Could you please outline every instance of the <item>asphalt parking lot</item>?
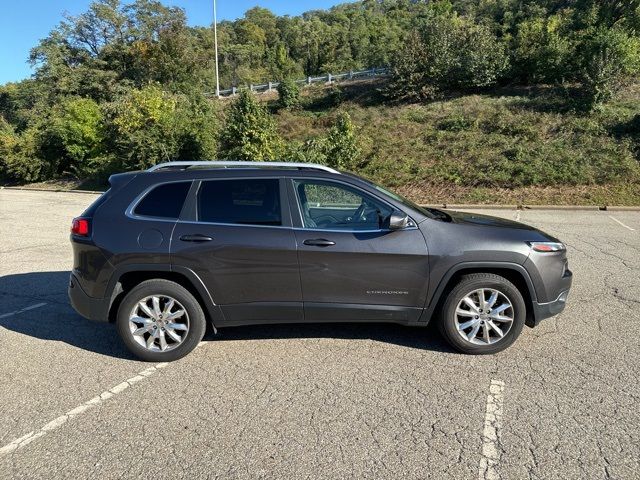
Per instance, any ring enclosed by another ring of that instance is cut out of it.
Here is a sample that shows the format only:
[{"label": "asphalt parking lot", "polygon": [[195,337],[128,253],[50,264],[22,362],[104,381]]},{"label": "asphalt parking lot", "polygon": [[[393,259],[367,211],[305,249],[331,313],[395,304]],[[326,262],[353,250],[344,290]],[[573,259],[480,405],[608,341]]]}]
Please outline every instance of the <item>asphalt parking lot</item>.
[{"label": "asphalt parking lot", "polygon": [[78,316],[68,304],[66,289],[72,254],[67,237],[70,221],[94,199],[93,195],[0,190],[0,478],[90,478],[152,477],[159,478],[491,478],[518,479],[639,478],[640,467],[640,211],[500,210],[481,212],[516,219],[537,226],[566,242],[575,282],[565,312],[533,329],[526,328],[515,346],[495,356],[475,357],[456,354],[433,331],[389,325],[343,325],[242,327],[207,336],[199,348],[179,362],[155,365],[134,361],[121,344],[112,325],[93,324]]}]

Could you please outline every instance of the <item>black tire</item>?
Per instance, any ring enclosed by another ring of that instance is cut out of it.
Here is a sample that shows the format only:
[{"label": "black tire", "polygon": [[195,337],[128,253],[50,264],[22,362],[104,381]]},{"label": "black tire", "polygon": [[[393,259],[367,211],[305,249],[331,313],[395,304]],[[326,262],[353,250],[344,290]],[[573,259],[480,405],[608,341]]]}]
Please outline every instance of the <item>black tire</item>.
[{"label": "black tire", "polygon": [[[200,304],[188,290],[174,282],[162,279],[155,279],[142,282],[131,290],[124,298],[119,307],[116,322],[118,332],[128,350],[141,360],[151,362],[164,362],[173,361],[183,357],[195,349],[203,337],[206,329],[206,319]],[[181,343],[168,351],[152,351],[137,343],[132,334],[129,325],[129,316],[138,302],[145,298],[153,295],[168,296],[178,301],[184,307],[189,319],[189,328]]]},{"label": "black tire", "polygon": [[[443,303],[439,318],[438,325],[443,336],[452,347],[461,352],[469,354],[493,354],[501,351],[513,344],[520,334],[525,323],[526,315],[526,306],[521,293],[515,285],[505,278],[495,274],[485,273],[475,273],[462,276],[459,282],[450,292]],[[513,308],[513,321],[510,328],[504,337],[491,344],[473,344],[462,338],[457,328],[457,322],[456,309],[458,305],[467,294],[481,288],[496,290],[508,298]]]}]

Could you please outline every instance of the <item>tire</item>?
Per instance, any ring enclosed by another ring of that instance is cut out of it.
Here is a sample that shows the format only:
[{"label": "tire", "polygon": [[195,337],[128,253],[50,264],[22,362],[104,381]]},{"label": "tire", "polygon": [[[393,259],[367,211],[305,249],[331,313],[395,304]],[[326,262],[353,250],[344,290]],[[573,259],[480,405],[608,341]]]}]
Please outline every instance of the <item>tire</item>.
[{"label": "tire", "polygon": [[119,307],[116,322],[118,332],[128,350],[141,360],[152,362],[165,362],[177,360],[191,352],[203,338],[206,328],[206,319],[200,304],[189,291],[177,283],[162,279],[154,279],[142,282],[130,291],[124,298]]},{"label": "tire", "polygon": [[[442,306],[438,323],[441,333],[451,346],[461,352],[469,354],[493,354],[508,348],[519,336],[525,323],[526,307],[522,294],[514,284],[499,275],[487,273],[475,273],[462,276],[459,282],[447,296]],[[481,304],[480,294],[488,302]],[[494,291],[496,296],[490,308],[489,303],[493,298]],[[488,343],[485,329],[488,333]],[[474,310],[471,303],[477,308]]]}]

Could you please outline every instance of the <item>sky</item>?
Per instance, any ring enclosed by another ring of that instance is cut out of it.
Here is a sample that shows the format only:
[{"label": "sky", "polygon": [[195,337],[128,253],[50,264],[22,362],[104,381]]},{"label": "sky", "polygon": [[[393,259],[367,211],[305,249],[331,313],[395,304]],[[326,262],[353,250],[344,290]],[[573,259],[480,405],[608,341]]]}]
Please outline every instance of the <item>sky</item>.
[{"label": "sky", "polygon": [[[12,81],[17,81],[28,77],[33,73],[27,61],[30,49],[37,45],[38,41],[46,36],[62,19],[64,13],[75,15],[85,12],[92,0],[0,0],[0,85]],[[243,16],[245,11],[257,5],[269,9],[278,15],[297,15],[308,10],[328,8],[339,3],[343,3],[348,0],[217,0],[217,12],[218,20],[232,20]],[[163,4],[182,7],[186,12],[189,24],[194,26],[211,25],[213,20],[212,0],[161,0]]]}]

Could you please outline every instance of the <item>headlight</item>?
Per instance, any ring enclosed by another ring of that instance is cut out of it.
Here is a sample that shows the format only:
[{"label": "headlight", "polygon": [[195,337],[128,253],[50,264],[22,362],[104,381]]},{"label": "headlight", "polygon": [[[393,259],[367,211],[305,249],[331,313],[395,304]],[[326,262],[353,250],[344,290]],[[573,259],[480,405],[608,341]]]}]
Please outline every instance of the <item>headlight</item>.
[{"label": "headlight", "polygon": [[565,250],[566,248],[564,244],[559,242],[527,242],[528,244],[534,251],[539,252],[548,253],[553,252],[557,252]]}]

